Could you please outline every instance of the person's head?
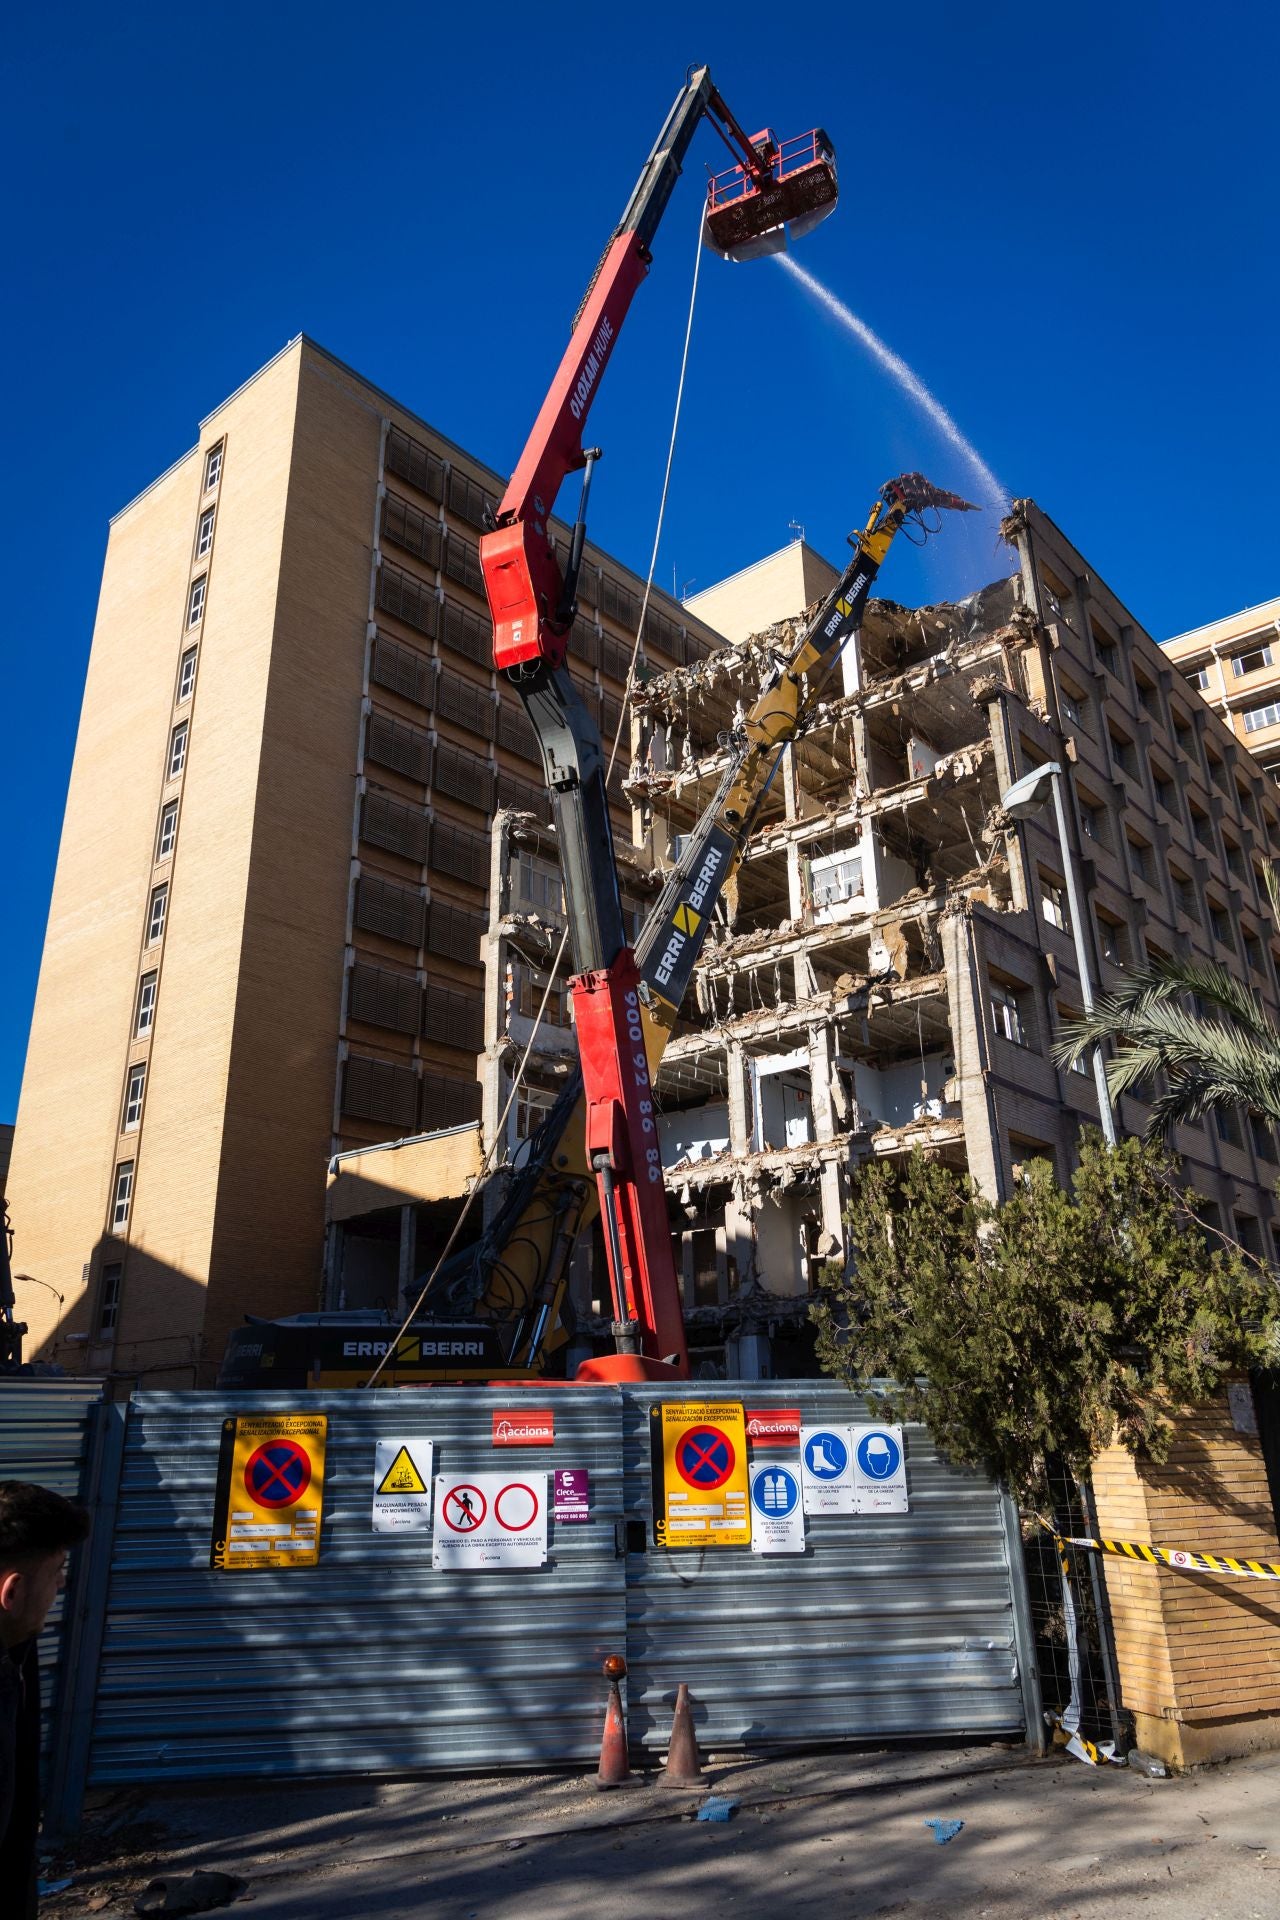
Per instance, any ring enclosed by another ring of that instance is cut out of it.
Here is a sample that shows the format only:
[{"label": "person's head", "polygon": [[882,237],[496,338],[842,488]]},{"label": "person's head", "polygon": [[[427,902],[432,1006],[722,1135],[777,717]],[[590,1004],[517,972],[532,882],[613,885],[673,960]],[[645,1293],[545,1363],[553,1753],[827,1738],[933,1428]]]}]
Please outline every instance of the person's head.
[{"label": "person's head", "polygon": [[64,1581],[69,1550],[86,1538],[90,1522],[85,1510],[46,1488],[20,1481],[4,1480],[0,1482],[0,1646],[13,1647],[39,1632]]}]

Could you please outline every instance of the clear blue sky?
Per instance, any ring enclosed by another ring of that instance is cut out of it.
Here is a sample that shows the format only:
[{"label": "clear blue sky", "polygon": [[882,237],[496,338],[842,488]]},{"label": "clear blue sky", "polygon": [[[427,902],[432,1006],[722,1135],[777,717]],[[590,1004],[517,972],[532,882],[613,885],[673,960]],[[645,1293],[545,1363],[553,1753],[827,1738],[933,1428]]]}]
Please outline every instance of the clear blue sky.
[{"label": "clear blue sky", "polygon": [[[15,14],[3,50],[7,396],[2,470],[5,880],[0,979],[0,1120],[14,1115],[109,516],[195,441],[198,420],[295,333],[304,330],[503,472],[513,465],[591,268],[689,61],[705,60],[748,129],[828,127],[842,159],[843,204],[798,257],[917,368],[1013,493],[1035,496],[1158,638],[1279,592],[1280,459],[1277,454],[1276,14],[1257,7],[985,5],[571,8],[242,5],[61,7]],[[969,476],[917,414],[771,263],[733,268],[705,259],[681,443],[658,576],[705,585],[785,543],[793,519],[832,557],[884,478],[911,465],[963,489]],[[647,566],[690,278],[703,164],[721,165],[722,147],[701,134],[591,422],[606,451],[593,498],[593,535],[641,571]],[[893,553],[882,587],[905,600],[966,591],[1000,570],[990,526],[965,525],[921,555]]]}]

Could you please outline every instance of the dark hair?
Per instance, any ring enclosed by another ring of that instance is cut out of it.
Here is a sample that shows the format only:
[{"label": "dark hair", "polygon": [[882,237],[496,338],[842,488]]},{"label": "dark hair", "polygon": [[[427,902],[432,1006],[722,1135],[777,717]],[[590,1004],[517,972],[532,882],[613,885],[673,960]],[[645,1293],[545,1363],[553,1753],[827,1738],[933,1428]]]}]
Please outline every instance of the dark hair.
[{"label": "dark hair", "polygon": [[16,1480],[2,1480],[0,1484],[0,1568],[10,1568],[32,1557],[60,1552],[82,1542],[89,1532],[89,1517],[85,1509],[47,1488]]}]

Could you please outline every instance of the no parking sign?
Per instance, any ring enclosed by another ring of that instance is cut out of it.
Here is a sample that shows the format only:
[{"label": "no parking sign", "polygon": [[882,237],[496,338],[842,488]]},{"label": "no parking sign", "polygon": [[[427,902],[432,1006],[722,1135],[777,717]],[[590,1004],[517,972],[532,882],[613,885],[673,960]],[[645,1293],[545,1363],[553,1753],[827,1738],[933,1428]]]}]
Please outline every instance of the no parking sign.
[{"label": "no parking sign", "polygon": [[313,1567],[319,1562],[327,1423],[326,1415],[265,1414],[232,1416],[223,1421],[209,1566],[222,1571]]},{"label": "no parking sign", "polygon": [[751,1521],[748,1503],[748,1465],[745,1416],[742,1404],[677,1402],[650,1407],[654,1501],[654,1534],[657,1545],[669,1547],[748,1545],[751,1539]]}]

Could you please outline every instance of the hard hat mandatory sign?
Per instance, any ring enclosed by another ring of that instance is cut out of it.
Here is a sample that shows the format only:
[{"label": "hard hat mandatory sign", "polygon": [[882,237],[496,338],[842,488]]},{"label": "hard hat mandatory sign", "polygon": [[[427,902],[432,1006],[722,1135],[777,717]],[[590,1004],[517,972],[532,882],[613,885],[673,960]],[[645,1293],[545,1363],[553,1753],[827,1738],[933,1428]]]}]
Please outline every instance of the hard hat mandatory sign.
[{"label": "hard hat mandatory sign", "polygon": [[441,1474],[436,1477],[432,1557],[433,1567],[464,1570],[541,1566],[547,1558],[547,1474],[514,1467],[510,1472]]},{"label": "hard hat mandatory sign", "polygon": [[223,1422],[210,1556],[210,1568],[228,1571],[315,1566],[319,1559],[327,1421],[324,1415],[265,1414],[229,1417]]},{"label": "hard hat mandatory sign", "polygon": [[417,1436],[380,1438],[375,1443],[373,1487],[372,1527],[374,1531],[426,1531],[431,1523],[432,1441]]}]

